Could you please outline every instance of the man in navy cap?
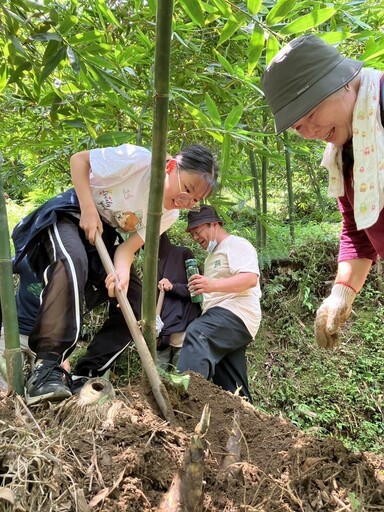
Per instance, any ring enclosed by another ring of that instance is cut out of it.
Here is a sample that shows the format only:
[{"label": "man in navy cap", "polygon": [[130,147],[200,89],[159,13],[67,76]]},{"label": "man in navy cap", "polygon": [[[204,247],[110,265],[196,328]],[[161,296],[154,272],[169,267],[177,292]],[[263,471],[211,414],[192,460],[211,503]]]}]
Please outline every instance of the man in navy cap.
[{"label": "man in navy cap", "polygon": [[223,227],[223,221],[212,206],[202,205],[199,211],[189,211],[188,216],[188,225],[187,230],[197,243],[209,253],[205,261],[203,275],[194,274],[189,281],[189,288],[192,293],[204,295],[202,315],[188,325],[177,368],[182,372],[191,370],[201,374],[207,379],[211,379],[217,385],[233,393],[237,392],[252,402],[248,382],[245,351],[257,333],[261,318],[260,301],[259,270],[257,254],[251,243],[243,238],[229,234]]}]

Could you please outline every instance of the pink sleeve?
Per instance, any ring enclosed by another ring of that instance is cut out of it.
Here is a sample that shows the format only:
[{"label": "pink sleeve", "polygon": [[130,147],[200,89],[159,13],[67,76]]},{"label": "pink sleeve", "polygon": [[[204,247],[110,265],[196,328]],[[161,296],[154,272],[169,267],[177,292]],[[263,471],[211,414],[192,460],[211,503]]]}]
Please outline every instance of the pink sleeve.
[{"label": "pink sleeve", "polygon": [[377,258],[377,252],[373,246],[365,230],[357,230],[352,206],[346,195],[338,199],[339,208],[343,218],[339,249],[338,261],[366,258],[376,262]]}]

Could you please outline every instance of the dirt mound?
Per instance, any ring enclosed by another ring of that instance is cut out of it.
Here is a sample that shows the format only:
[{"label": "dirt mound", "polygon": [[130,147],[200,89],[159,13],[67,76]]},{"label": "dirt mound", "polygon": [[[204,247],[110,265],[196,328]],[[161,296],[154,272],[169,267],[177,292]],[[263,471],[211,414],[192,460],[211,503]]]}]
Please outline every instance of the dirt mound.
[{"label": "dirt mound", "polygon": [[[21,399],[0,395],[0,511],[53,512],[143,512],[156,511],[182,461],[205,404],[210,406],[211,413],[209,429],[206,438],[208,445],[204,468],[204,510],[209,512],[264,511],[371,511],[384,510],[384,459],[370,454],[352,453],[334,439],[320,440],[303,434],[286,420],[261,413],[240,398],[223,391],[196,375],[192,375],[188,391],[180,395],[169,391],[176,417],[176,424],[171,427],[156,414],[156,407],[141,381],[116,390],[116,400],[99,405],[96,412],[80,411],[74,407],[74,398],[58,404],[28,410]],[[236,471],[224,471],[221,464],[236,412],[241,434],[241,462],[236,464]]]}]

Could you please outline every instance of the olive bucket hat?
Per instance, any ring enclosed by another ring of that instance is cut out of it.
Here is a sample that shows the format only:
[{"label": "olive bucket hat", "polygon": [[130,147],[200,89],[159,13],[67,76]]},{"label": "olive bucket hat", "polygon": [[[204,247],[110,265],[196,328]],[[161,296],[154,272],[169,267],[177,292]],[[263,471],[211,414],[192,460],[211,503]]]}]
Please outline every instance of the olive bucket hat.
[{"label": "olive bucket hat", "polygon": [[261,81],[266,100],[270,106],[275,120],[275,129],[277,134],[281,133],[310,111],[325,99],[349,83],[359,72],[363,66],[363,62],[343,57],[337,49],[313,35],[306,35],[294,39],[281,49],[268,66],[263,74]]}]

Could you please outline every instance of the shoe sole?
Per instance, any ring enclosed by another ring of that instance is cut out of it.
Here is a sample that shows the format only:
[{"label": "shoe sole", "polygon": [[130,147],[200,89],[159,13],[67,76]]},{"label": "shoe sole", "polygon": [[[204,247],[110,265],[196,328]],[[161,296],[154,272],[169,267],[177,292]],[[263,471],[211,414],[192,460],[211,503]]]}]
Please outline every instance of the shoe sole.
[{"label": "shoe sole", "polygon": [[54,402],[61,401],[72,396],[72,392],[70,390],[60,389],[47,394],[34,396],[25,395],[27,405],[33,405],[45,402]]}]

